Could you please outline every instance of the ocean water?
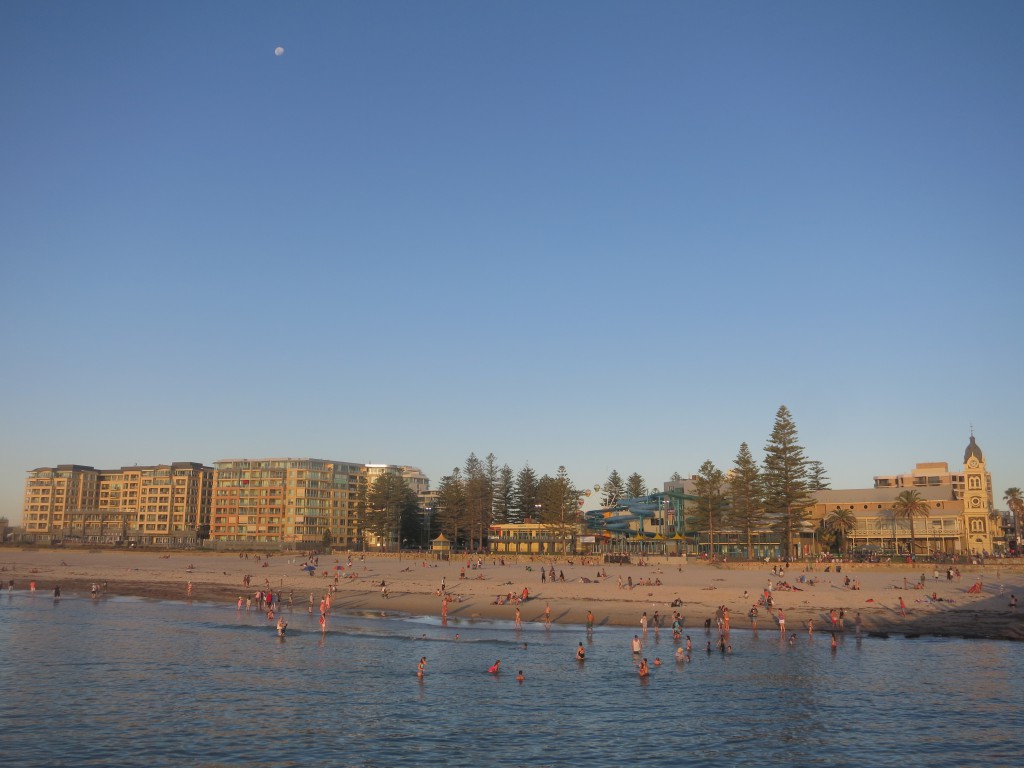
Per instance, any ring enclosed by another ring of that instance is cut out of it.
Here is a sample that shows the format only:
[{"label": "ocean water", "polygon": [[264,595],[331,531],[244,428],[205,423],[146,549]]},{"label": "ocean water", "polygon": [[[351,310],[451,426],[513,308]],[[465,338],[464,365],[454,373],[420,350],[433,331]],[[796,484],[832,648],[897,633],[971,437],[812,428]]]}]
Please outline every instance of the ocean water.
[{"label": "ocean water", "polygon": [[[283,641],[263,615],[224,605],[65,595],[58,603],[45,593],[0,594],[0,762],[12,766],[580,766],[779,765],[866,766],[1018,766],[1024,763],[1024,647],[1014,643],[949,639],[856,638],[847,634],[833,653],[828,633],[800,634],[792,646],[773,631],[732,631],[733,654],[706,653],[703,625],[686,629],[695,646],[690,664],[676,664],[671,632],[648,633],[644,656],[663,661],[645,682],[639,678],[629,644],[635,630],[599,626],[589,640],[581,627],[529,625],[518,633],[511,624],[378,615],[332,615],[325,635],[304,607],[288,614],[289,629]],[[419,657],[427,656],[427,675],[420,681],[415,672]],[[588,649],[584,664],[573,660],[578,641]],[[503,663],[497,676],[486,671],[497,658]]]}]

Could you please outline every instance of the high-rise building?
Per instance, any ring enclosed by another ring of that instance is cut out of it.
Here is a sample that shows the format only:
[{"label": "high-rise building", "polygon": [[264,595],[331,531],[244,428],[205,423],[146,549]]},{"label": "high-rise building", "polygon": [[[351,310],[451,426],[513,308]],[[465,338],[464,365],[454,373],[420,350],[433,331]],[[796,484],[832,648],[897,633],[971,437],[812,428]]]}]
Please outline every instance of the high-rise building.
[{"label": "high-rise building", "polygon": [[25,533],[36,536],[47,537],[64,530],[68,515],[74,510],[97,507],[100,471],[90,466],[71,464],[62,464],[55,467],[42,467],[29,471],[25,486],[22,520]]},{"label": "high-rise building", "polygon": [[357,548],[360,544],[359,513],[365,496],[366,474],[364,464],[307,458],[273,458],[269,459],[234,459],[214,462],[215,470],[210,535],[212,541],[260,543],[275,542],[313,548],[322,547],[328,538],[330,545],[342,548]]},{"label": "high-rise building", "polygon": [[213,469],[195,462],[174,462],[170,464],[125,467],[107,470],[84,465],[67,464],[30,470],[26,481],[23,514],[24,533],[46,540],[78,540],[89,542],[187,543],[205,535],[209,520]]}]

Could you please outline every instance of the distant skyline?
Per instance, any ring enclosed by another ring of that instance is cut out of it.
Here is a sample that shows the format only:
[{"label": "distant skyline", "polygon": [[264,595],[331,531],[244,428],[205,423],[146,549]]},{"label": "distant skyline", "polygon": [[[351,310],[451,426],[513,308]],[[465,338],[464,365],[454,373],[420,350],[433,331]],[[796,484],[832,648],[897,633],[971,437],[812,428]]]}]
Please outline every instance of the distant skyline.
[{"label": "distant skyline", "polygon": [[2,3],[0,189],[0,514],[19,523],[26,471],[63,462],[97,466],[289,456],[418,466],[436,483],[471,453],[551,475],[563,464],[579,488],[603,483],[613,468],[659,487],[675,472],[691,475],[706,458],[727,469],[744,441],[760,461],[779,405],[790,408],[808,458],[823,461],[834,488],[856,488],[930,460],[959,467],[972,427],[992,474],[997,509],[1008,486],[1024,486],[1021,408],[1024,244],[1024,6],[1016,2],[718,3],[651,2],[369,3],[30,2]]}]

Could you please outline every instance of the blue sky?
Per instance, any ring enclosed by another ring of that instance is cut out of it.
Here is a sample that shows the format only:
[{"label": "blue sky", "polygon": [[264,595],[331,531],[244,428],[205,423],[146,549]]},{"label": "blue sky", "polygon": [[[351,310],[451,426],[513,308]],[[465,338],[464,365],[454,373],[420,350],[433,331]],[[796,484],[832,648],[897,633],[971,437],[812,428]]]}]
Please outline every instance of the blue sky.
[{"label": "blue sky", "polygon": [[561,463],[582,487],[637,470],[654,486],[709,459],[727,468],[744,440],[759,458],[780,403],[792,410],[807,454],[824,462],[835,487],[868,487],[873,475],[909,471],[917,461],[960,462],[972,423],[998,490],[1024,483],[1021,403],[1024,210],[1024,6],[1016,2],[710,3],[658,2],[8,2],[0,5],[0,261],[0,433],[0,513],[18,521],[26,470],[63,462],[99,466],[263,456],[304,456],[417,465],[436,481],[471,452],[553,474]]}]

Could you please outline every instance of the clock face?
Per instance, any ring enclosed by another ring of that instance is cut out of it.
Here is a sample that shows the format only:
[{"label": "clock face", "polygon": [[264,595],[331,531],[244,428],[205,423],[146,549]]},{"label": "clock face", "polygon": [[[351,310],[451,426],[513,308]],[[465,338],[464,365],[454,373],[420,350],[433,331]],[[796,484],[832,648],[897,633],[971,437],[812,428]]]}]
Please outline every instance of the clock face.
[{"label": "clock face", "polygon": [[979,508],[981,505],[981,499],[977,497],[971,498],[969,503],[972,508]]},{"label": "clock face", "polygon": [[972,468],[977,468],[979,464],[978,459],[973,457],[968,461],[968,466]]}]

